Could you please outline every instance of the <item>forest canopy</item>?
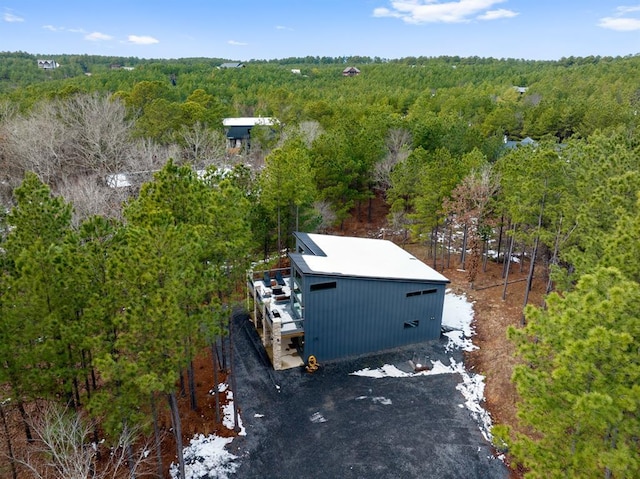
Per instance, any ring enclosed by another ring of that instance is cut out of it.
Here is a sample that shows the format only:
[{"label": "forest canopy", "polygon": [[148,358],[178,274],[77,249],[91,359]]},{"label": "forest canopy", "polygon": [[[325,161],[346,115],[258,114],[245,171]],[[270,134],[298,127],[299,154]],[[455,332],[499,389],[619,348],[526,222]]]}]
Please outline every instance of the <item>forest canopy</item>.
[{"label": "forest canopy", "polygon": [[[518,390],[520,419],[531,434],[521,435],[502,429],[501,440],[531,477],[632,477],[640,474],[638,450],[640,396],[638,347],[640,224],[639,56],[566,58],[556,61],[452,57],[387,59],[363,57],[309,57],[243,62],[243,68],[221,68],[226,59],[147,60],[83,55],[53,55],[57,68],[41,69],[34,54],[1,52],[0,63],[0,379],[21,407],[42,397],[88,408],[114,436],[133,425],[149,431],[159,396],[170,395],[167,407],[175,413],[171,390],[198,351],[226,334],[225,323],[244,270],[252,260],[266,260],[291,246],[292,231],[338,231],[349,216],[367,216],[375,197],[389,208],[384,230],[397,242],[416,241],[426,245],[435,268],[443,268],[451,256],[451,237],[462,238],[457,248],[472,288],[483,262],[494,260],[508,265],[517,248],[530,263],[527,292],[534,277],[543,278],[548,295],[543,307],[523,304],[523,324],[509,332],[522,360],[513,377]],[[222,120],[231,117],[267,117],[279,120],[270,127],[254,127],[249,144],[229,143]],[[358,76],[342,75],[348,66],[358,67]],[[158,348],[140,347],[142,336]],[[154,327],[153,319],[161,316],[167,321]]]}]

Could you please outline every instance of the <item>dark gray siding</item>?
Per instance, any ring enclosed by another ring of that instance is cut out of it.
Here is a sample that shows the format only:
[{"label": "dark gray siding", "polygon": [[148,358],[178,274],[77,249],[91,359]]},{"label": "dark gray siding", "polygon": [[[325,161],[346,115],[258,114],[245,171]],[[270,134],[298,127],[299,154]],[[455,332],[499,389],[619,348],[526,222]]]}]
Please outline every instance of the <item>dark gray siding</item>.
[{"label": "dark gray siding", "polygon": [[[441,328],[442,312],[446,283],[435,283],[377,279],[352,278],[335,276],[305,275],[304,285],[305,361],[310,354],[322,361],[357,355],[439,338]],[[313,290],[319,283],[325,287]],[[326,287],[335,283],[335,287]]]}]

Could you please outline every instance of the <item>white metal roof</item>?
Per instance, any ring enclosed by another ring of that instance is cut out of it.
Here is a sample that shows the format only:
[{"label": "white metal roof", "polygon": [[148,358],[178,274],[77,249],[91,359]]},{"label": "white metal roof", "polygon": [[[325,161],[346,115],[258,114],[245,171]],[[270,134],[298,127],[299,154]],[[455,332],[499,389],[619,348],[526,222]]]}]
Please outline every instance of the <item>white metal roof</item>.
[{"label": "white metal roof", "polygon": [[308,234],[309,238],[324,252],[326,256],[307,254],[291,256],[301,259],[315,273],[344,275],[360,277],[417,280],[441,282],[450,282],[447,278],[392,242],[387,240],[315,234]]},{"label": "white metal roof", "polygon": [[223,119],[223,126],[247,126],[264,125],[269,126],[277,124],[279,122],[275,119],[270,117],[240,117],[236,118],[227,118]]}]

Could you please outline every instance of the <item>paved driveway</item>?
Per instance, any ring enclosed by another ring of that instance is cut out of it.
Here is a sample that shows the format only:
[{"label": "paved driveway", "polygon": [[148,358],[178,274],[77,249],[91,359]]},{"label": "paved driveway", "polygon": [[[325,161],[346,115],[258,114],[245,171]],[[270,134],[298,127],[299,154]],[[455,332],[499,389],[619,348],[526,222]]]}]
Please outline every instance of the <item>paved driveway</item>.
[{"label": "paved driveway", "polygon": [[234,357],[237,386],[236,398],[247,434],[232,441],[230,452],[238,456],[239,467],[235,478],[341,478],[396,478],[481,479],[508,478],[508,471],[501,462],[493,457],[490,446],[484,439],[477,424],[463,405],[465,399],[456,388],[461,376],[452,374],[397,378],[389,377],[376,379],[349,374],[367,367],[374,369],[389,363],[409,372],[408,361],[417,357],[427,357],[448,364],[452,356],[458,361],[462,360],[460,352],[445,352],[446,341],[435,341],[371,356],[335,362],[323,366],[315,373],[309,374],[300,369],[273,372],[260,346],[260,341],[246,315],[236,314],[234,320]]}]

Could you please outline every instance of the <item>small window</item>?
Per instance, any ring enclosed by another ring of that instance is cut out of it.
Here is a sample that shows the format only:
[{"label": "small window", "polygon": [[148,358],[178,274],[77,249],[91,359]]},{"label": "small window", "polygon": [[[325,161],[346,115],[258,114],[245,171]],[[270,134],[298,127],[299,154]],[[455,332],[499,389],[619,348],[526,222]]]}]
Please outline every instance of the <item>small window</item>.
[{"label": "small window", "polygon": [[404,322],[404,328],[407,329],[411,328],[415,328],[419,326],[419,320],[411,320],[413,321],[408,321]]},{"label": "small window", "polygon": [[335,289],[337,286],[337,282],[333,281],[335,282],[319,283],[310,285],[310,291],[314,291],[330,289]]},{"label": "small window", "polygon": [[430,289],[418,291],[414,291],[406,293],[406,297],[410,297],[423,295],[432,294],[437,292],[437,288],[432,288]]}]

